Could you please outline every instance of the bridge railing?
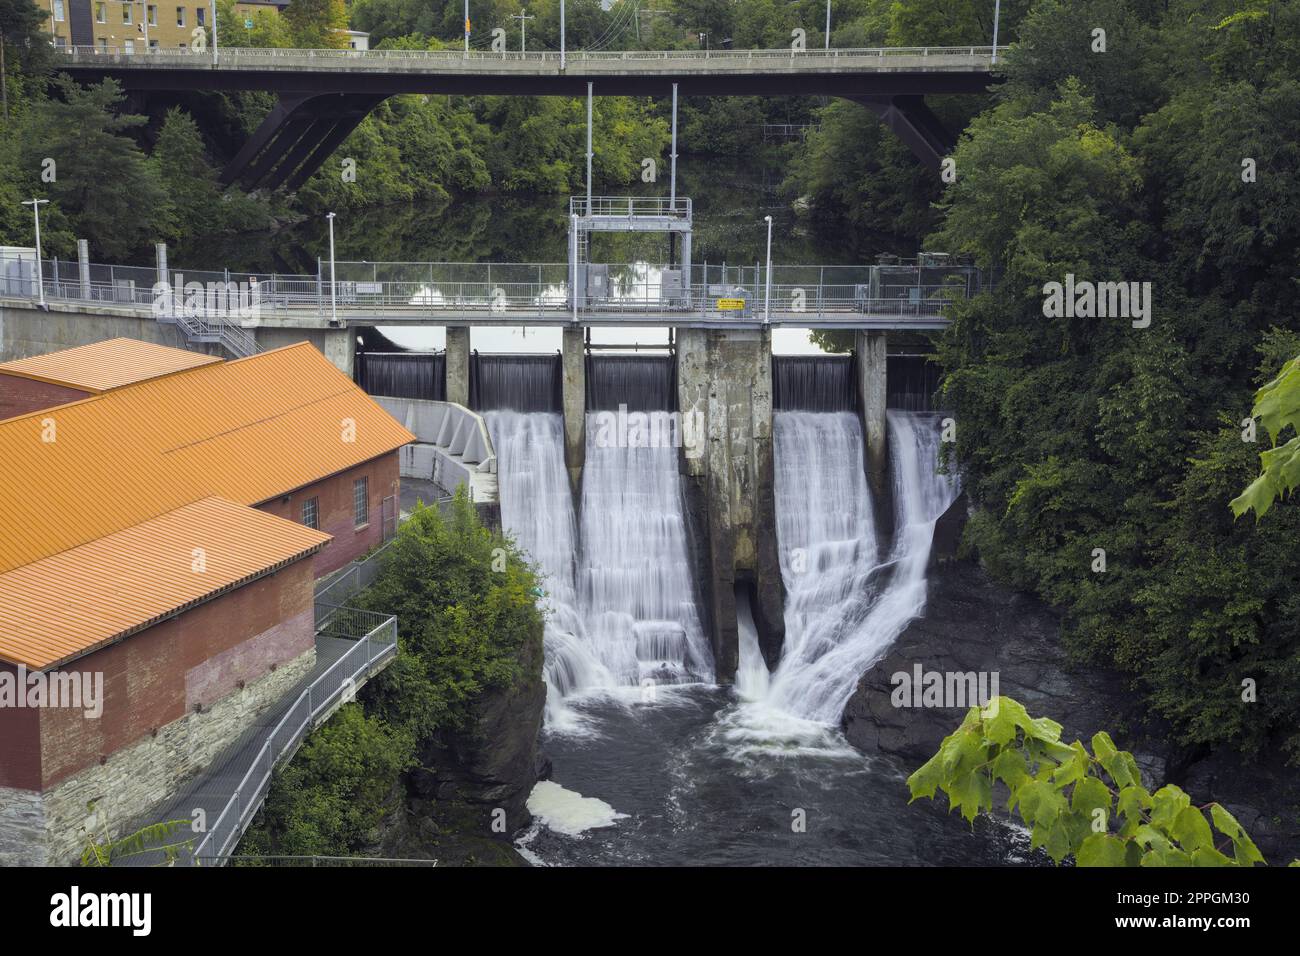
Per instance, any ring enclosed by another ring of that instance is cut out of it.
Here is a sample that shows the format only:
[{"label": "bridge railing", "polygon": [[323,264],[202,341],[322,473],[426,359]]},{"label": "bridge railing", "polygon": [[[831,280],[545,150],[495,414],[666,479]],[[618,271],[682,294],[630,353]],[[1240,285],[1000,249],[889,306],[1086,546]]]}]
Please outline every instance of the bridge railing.
[{"label": "bridge railing", "polygon": [[397,622],[394,616],[323,605],[318,601],[316,607],[318,623],[324,613],[326,636],[352,637],[357,642],[305,689],[271,730],[223,809],[193,852],[195,862],[205,865],[222,865],[236,846],[266,795],[276,765],[295,750],[317,722],[367,674],[397,653]]},{"label": "bridge railing", "polygon": [[[829,61],[849,61],[868,66],[894,58],[920,58],[938,65],[983,66],[994,50],[991,46],[927,47],[813,48],[674,50],[570,51],[563,58],[568,64],[657,63],[676,61],[795,61],[813,64]],[[325,66],[335,62],[346,67],[408,67],[421,64],[446,68],[472,63],[479,66],[509,63],[561,66],[561,53],[553,51],[393,50],[308,49],[221,47],[215,55],[217,66],[230,68],[296,64]],[[213,63],[214,51],[79,45],[59,48],[55,55],[72,65],[145,67],[151,64],[191,67],[198,63]]]},{"label": "bridge railing", "polygon": [[622,196],[595,196],[588,202],[587,197],[578,195],[570,198],[570,214],[582,217],[594,216],[609,217],[656,217],[692,219],[692,202],[690,198],[680,197],[673,199],[666,197]]}]

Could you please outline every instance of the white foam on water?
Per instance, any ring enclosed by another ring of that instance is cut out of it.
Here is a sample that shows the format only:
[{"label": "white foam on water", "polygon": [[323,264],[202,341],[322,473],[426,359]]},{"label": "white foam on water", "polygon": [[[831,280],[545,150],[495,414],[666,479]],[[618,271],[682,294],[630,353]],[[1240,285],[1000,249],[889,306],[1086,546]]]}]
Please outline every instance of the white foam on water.
[{"label": "white foam on water", "polygon": [[627,818],[627,814],[620,813],[607,803],[597,798],[583,796],[551,781],[540,781],[534,787],[527,800],[527,809],[546,827],[556,832],[569,836],[579,836],[589,830],[614,826],[618,820]]}]

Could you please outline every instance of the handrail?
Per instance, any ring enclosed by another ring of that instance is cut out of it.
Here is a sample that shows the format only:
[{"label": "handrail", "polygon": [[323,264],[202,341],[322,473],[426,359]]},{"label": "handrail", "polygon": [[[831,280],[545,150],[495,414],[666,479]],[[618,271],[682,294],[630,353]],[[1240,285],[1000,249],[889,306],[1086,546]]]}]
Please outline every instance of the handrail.
[{"label": "handrail", "polygon": [[838,68],[853,65],[851,61],[862,61],[883,69],[881,61],[887,58],[910,57],[931,61],[958,60],[962,66],[987,57],[991,64],[992,46],[843,48],[794,50],[790,48],[739,50],[573,51],[563,55],[555,51],[539,51],[389,50],[377,50],[222,47],[216,57],[210,50],[174,50],[158,48],[95,47],[82,45],[57,48],[56,54],[79,65],[102,65],[105,59],[113,60],[112,66],[146,66],[146,60],[156,64],[203,65],[218,69],[238,68],[240,61],[263,62],[280,60],[345,61],[351,65],[419,62],[465,66],[507,63],[554,65],[558,71],[563,64],[601,63],[687,61],[779,60],[784,63],[817,64],[831,60]]},{"label": "handrail", "polygon": [[[317,716],[351,683],[376,664],[397,653],[396,616],[389,616],[368,632],[351,648],[320,675],[302,692],[271,731],[250,766],[212,826],[193,851],[192,858],[200,864],[206,859],[220,865],[228,855],[232,846],[242,834],[262,801],[277,763],[297,746],[313,726]],[[361,657],[360,663],[343,676],[341,669]],[[223,838],[221,832],[223,824],[233,812],[228,832]],[[329,692],[318,699],[315,692],[333,684]],[[277,737],[287,731],[285,741],[276,748]],[[372,653],[372,643],[380,645],[377,653]]]}]

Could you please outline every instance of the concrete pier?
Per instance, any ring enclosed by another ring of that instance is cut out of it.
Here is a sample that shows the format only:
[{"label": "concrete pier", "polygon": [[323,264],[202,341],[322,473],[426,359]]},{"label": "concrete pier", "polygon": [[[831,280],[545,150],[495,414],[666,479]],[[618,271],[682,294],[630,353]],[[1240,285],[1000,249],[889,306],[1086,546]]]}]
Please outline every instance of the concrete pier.
[{"label": "concrete pier", "polygon": [[771,354],[769,331],[680,330],[677,341],[678,400],[685,434],[695,436],[695,447],[683,447],[683,473],[707,504],[708,595],[717,681],[732,683],[740,655],[735,600],[735,585],[747,586],[754,596],[753,609],[761,646],[770,665],[779,657],[783,636],[783,591],[777,550],[773,480]]},{"label": "concrete pier", "polygon": [[887,407],[887,333],[880,331],[860,331],[855,336],[857,391],[864,438],[864,465],[873,503],[879,540],[884,543],[891,539],[893,527],[892,491],[889,478]]},{"label": "concrete pier", "polygon": [[447,401],[469,407],[470,349],[470,328],[463,327],[446,327],[446,354],[445,358],[446,396]]},{"label": "concrete pier", "polygon": [[581,474],[585,459],[586,440],[585,435],[586,394],[585,373],[586,369],[584,331],[580,328],[564,328],[562,336],[562,401],[565,441],[565,461],[569,475],[571,489],[577,501],[581,485]]}]

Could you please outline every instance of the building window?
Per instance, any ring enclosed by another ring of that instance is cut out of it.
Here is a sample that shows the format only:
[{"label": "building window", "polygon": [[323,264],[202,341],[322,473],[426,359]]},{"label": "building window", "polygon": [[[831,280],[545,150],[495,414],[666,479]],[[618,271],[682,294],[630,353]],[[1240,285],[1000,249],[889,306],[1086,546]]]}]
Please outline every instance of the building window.
[{"label": "building window", "polygon": [[95,18],[97,23],[102,24],[106,24],[107,20],[106,3],[102,2],[96,3],[96,13]]},{"label": "building window", "polygon": [[128,38],[125,42],[125,48],[124,52],[129,55],[135,53],[134,45],[134,41]]},{"label": "building window", "polygon": [[53,19],[58,22],[61,22],[65,20],[65,13],[63,0],[52,0]]},{"label": "building window", "polygon": [[360,527],[368,523],[368,478],[364,477],[354,481],[354,525]]},{"label": "building window", "polygon": [[67,43],[66,38],[62,37],[55,37],[55,44],[56,48],[65,48]]},{"label": "building window", "polygon": [[304,501],[302,505],[302,523],[306,526],[313,529],[319,529],[318,501],[318,497],[313,497]]},{"label": "building window", "polygon": [[177,7],[176,10],[177,18],[176,25],[179,27],[186,27],[186,10],[182,7]]},{"label": "building window", "polygon": [[103,52],[107,52],[107,40],[104,38],[98,38],[97,42],[99,51]]},{"label": "building window", "polygon": [[199,7],[201,8],[196,8],[196,24],[201,27],[205,25],[205,19],[206,9]]},{"label": "building window", "polygon": [[124,3],[122,7],[122,23],[125,25],[131,25],[133,22],[132,15],[132,6],[128,3]]},{"label": "building window", "polygon": [[182,42],[178,45],[181,50],[185,50],[188,49],[188,45],[186,42]]},{"label": "building window", "polygon": [[150,26],[157,26],[158,22],[157,17],[157,7],[154,5],[147,5],[147,18]]},{"label": "building window", "polygon": [[149,48],[155,50],[159,49],[159,41],[152,39],[149,42]]}]

